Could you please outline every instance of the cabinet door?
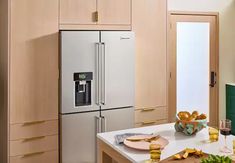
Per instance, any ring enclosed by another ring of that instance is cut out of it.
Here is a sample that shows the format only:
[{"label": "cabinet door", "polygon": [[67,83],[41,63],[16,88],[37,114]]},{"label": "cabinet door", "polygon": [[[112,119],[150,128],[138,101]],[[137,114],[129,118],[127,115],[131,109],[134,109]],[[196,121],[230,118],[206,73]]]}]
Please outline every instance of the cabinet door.
[{"label": "cabinet door", "polygon": [[11,0],[11,18],[10,67],[10,124],[25,122],[36,121],[51,119],[58,119],[58,6],[59,8],[58,0],[19,0]]},{"label": "cabinet door", "polygon": [[96,10],[96,0],[60,0],[60,24],[88,24],[95,24],[94,18],[93,15]]},{"label": "cabinet door", "polygon": [[166,59],[166,28],[167,30],[166,21],[167,15],[166,4],[166,0],[134,0],[132,4],[133,15],[132,24],[133,30],[136,36],[136,99],[136,108],[139,109],[153,107],[166,106],[166,101],[167,85],[166,74],[167,68]]},{"label": "cabinet door", "polygon": [[131,23],[131,0],[98,0],[98,4],[97,5],[99,17],[98,22],[98,24],[102,24],[117,25],[130,25]]}]

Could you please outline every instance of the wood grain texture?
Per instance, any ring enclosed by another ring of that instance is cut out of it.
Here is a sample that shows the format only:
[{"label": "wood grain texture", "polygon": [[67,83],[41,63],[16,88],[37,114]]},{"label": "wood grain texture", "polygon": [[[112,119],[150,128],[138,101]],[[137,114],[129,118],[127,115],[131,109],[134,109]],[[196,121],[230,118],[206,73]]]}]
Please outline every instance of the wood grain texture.
[{"label": "wood grain texture", "polygon": [[166,120],[168,116],[167,113],[167,108],[165,107],[155,107],[151,108],[147,108],[136,110],[135,111],[135,123],[142,123],[154,121]]},{"label": "wood grain texture", "polygon": [[163,120],[158,120],[152,121],[152,123],[145,124],[141,123],[135,123],[135,127],[144,127],[148,126],[157,125],[168,123],[168,120],[166,119],[161,119]]},{"label": "wood grain texture", "polygon": [[97,10],[99,14],[99,17],[98,24],[103,24],[120,25],[130,25],[131,23],[131,12],[132,0],[98,0],[97,3]]},{"label": "wood grain texture", "polygon": [[96,10],[96,0],[60,0],[60,24],[96,24],[95,20],[94,22],[93,14]]},{"label": "wood grain texture", "polygon": [[135,98],[136,102],[136,109],[162,106],[167,106],[167,86],[166,73],[167,69],[166,50],[166,37],[167,29],[166,31],[167,23],[167,2],[164,0],[134,0],[132,3],[133,16],[132,23],[133,30],[136,36],[136,94]]},{"label": "wood grain texture", "polygon": [[16,140],[10,141],[10,156],[18,156],[22,155],[27,154],[38,152],[45,152],[58,149],[58,135],[51,135],[53,136],[49,136],[38,138],[39,139],[29,140],[24,139],[18,140]]},{"label": "wood grain texture", "polygon": [[59,158],[58,154],[58,150],[53,150],[55,151],[50,151],[43,153],[39,154],[26,157],[20,156],[18,156],[10,157],[10,163],[57,163],[59,162],[58,158]]},{"label": "wood grain texture", "polygon": [[131,30],[131,25],[102,25],[98,24],[94,25],[90,25],[74,24],[60,24],[60,30]]},{"label": "wood grain texture", "polygon": [[39,0],[35,1],[29,0],[11,0],[11,40],[10,71],[10,124],[21,123],[31,121],[58,119],[58,77],[59,73],[58,66],[58,10],[59,5],[57,0]]},{"label": "wood grain texture", "polygon": [[8,4],[8,0],[0,0],[0,162],[4,163],[8,163],[8,74],[9,58],[8,60],[9,52],[9,36],[8,38],[9,32],[9,23],[8,19],[9,15]]},{"label": "wood grain texture", "polygon": [[58,126],[58,120],[52,120],[50,121],[46,121],[41,123],[33,124],[16,124],[10,125],[10,140],[15,140],[27,138],[31,138],[41,136],[45,136],[54,135],[58,134],[59,127]]}]

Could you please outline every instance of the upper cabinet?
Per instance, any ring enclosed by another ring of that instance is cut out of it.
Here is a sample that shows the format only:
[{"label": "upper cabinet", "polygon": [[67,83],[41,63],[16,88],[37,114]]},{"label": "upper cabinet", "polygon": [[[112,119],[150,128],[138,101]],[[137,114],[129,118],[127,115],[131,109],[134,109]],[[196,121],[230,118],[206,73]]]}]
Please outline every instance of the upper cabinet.
[{"label": "upper cabinet", "polygon": [[96,24],[95,18],[94,16],[96,9],[96,4],[97,6],[96,0],[60,0],[60,24]]},{"label": "upper cabinet", "polygon": [[75,29],[100,30],[131,30],[131,8],[132,0],[60,0],[60,29]]},{"label": "upper cabinet", "polygon": [[98,24],[109,24],[126,25],[130,25],[131,23],[131,0],[98,0],[97,9],[98,7]]}]

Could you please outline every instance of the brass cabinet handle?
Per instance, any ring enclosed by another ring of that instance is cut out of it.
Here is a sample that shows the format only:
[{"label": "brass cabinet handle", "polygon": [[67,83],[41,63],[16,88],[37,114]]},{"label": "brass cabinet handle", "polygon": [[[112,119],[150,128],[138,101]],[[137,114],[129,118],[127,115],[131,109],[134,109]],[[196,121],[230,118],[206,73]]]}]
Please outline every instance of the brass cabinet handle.
[{"label": "brass cabinet handle", "polygon": [[95,22],[98,22],[99,18],[98,11],[95,11],[93,14],[93,18]]},{"label": "brass cabinet handle", "polygon": [[41,121],[36,121],[26,122],[22,124],[24,125],[31,125],[35,124],[44,123],[46,121],[43,120]]},{"label": "brass cabinet handle", "polygon": [[154,111],[156,109],[152,108],[145,108],[140,110],[143,112]]},{"label": "brass cabinet handle", "polygon": [[23,155],[22,158],[27,157],[34,156],[35,155],[39,155],[45,153],[44,151],[40,151],[42,152],[38,152],[28,153]]},{"label": "brass cabinet handle", "polygon": [[24,142],[29,141],[37,140],[38,139],[42,139],[46,137],[44,136],[37,136],[39,137],[35,137],[27,138],[23,139]]},{"label": "brass cabinet handle", "polygon": [[145,121],[141,123],[143,124],[141,125],[146,125],[155,124],[157,122],[153,121]]}]

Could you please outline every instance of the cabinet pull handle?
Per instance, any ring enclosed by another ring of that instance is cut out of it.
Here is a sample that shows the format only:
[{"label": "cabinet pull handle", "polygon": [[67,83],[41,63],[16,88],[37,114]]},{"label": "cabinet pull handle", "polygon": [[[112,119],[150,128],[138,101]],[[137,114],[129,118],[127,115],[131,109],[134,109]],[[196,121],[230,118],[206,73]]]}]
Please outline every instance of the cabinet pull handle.
[{"label": "cabinet pull handle", "polygon": [[22,124],[24,125],[31,125],[35,124],[44,123],[46,121],[43,120],[41,121],[36,121],[26,122]]},{"label": "cabinet pull handle", "polygon": [[34,156],[35,155],[39,155],[45,153],[44,151],[40,151],[42,152],[38,152],[28,153],[23,155],[22,158],[27,157]]},{"label": "cabinet pull handle", "polygon": [[96,11],[95,10],[94,15],[95,22],[98,22],[99,18],[98,11]]},{"label": "cabinet pull handle", "polygon": [[23,139],[24,142],[29,141],[37,140],[38,139],[42,139],[46,137],[44,136],[37,136],[39,137],[35,137],[27,138]]},{"label": "cabinet pull handle", "polygon": [[101,130],[102,132],[106,132],[107,131],[106,126],[106,120],[105,116],[102,116],[101,119]]},{"label": "cabinet pull handle", "polygon": [[140,111],[144,112],[153,111],[156,109],[152,108],[145,108]]},{"label": "cabinet pull handle", "polygon": [[146,121],[142,122],[142,125],[148,125],[156,123],[155,121]]}]

